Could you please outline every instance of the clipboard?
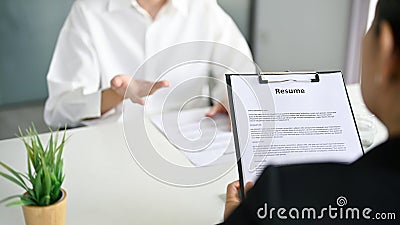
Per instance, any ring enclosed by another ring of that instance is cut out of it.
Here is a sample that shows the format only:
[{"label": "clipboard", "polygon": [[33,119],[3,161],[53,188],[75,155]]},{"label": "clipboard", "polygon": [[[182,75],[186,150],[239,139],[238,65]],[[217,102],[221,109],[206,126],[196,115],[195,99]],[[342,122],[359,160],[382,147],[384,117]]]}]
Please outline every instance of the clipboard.
[{"label": "clipboard", "polygon": [[[267,165],[286,165],[304,163],[318,163],[327,162],[350,163],[361,157],[364,153],[342,73],[338,71],[313,72],[271,72],[255,74],[226,74],[226,78],[232,126],[240,185],[244,187],[245,182],[256,180]],[[244,188],[241,188],[241,199],[244,195]]]}]

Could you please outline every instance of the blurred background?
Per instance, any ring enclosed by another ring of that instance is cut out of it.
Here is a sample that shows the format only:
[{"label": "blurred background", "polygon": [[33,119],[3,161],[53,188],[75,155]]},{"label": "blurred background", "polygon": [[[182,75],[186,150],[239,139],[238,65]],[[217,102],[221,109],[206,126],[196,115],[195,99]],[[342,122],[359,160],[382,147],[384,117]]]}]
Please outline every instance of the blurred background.
[{"label": "blurred background", "polygon": [[[370,23],[373,16],[376,0],[253,0],[216,0],[234,20],[246,38],[252,49],[255,61],[263,71],[304,70],[341,70],[345,77],[345,82],[349,84],[359,82],[360,66],[360,41]],[[59,32],[74,0],[37,0],[33,1],[19,0],[0,0],[0,139],[15,137],[19,127],[25,129],[33,122],[40,133],[48,130],[43,120],[43,108],[47,94],[46,75]]]}]

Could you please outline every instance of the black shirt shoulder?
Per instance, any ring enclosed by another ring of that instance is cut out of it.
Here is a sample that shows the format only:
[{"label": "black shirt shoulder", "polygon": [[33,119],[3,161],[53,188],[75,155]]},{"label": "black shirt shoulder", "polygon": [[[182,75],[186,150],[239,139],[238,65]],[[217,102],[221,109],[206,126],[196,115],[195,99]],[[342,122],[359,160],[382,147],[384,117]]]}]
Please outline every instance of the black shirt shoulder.
[{"label": "black shirt shoulder", "polygon": [[[370,151],[358,160],[351,164],[324,163],[318,164],[306,164],[276,167],[274,166],[267,167],[256,183],[253,189],[248,193],[247,198],[237,210],[233,214],[229,224],[234,224],[233,220],[247,222],[246,224],[291,224],[291,222],[298,222],[295,224],[312,224],[322,220],[306,220],[301,223],[297,220],[287,220],[283,221],[276,218],[273,220],[260,220],[257,213],[266,203],[269,209],[273,208],[277,209],[282,208],[289,209],[296,208],[300,209],[313,207],[318,213],[322,209],[330,206],[338,208],[346,209],[350,207],[355,207],[361,209],[370,208],[375,212],[395,212],[400,217],[399,211],[400,193],[400,169],[399,165],[400,155],[400,139],[394,139],[386,142]],[[323,223],[328,224],[347,224],[342,220],[333,220],[329,219]],[[338,204],[339,201],[347,203],[340,207]],[[356,221],[346,221],[353,223]]]}]

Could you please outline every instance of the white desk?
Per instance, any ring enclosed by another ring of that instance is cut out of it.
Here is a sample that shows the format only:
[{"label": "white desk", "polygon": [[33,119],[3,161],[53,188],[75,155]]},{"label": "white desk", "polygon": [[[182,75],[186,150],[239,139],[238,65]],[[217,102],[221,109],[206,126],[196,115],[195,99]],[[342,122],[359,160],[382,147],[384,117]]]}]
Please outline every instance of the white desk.
[{"label": "white desk", "polygon": [[[131,157],[124,139],[122,124],[115,123],[69,130],[67,133],[71,136],[66,146],[64,155],[66,179],[64,185],[68,192],[67,209],[67,224],[76,225],[97,224],[95,225],[111,224],[213,224],[222,220],[224,202],[220,195],[225,193],[226,185],[237,178],[236,167],[220,179],[212,183],[202,186],[186,188],[173,186],[162,183],[154,179],[145,173]],[[0,160],[9,164],[15,168],[25,170],[25,163],[26,159],[24,147],[20,140],[16,139],[0,140]],[[158,144],[164,146],[164,150],[160,154],[182,165],[188,165],[188,161],[175,149],[171,146],[155,128],[149,130]],[[24,223],[21,207],[7,207],[0,205],[0,225],[19,225]],[[0,198],[21,192],[16,186],[0,178]],[[362,103],[357,85],[348,88],[353,103]],[[385,128],[378,122],[378,133],[375,139],[375,145],[385,140],[387,136]],[[139,126],[136,130],[137,135],[144,131]],[[139,147],[148,148],[152,146],[140,146],[142,143],[137,143]],[[45,133],[42,138],[49,137]]]}]

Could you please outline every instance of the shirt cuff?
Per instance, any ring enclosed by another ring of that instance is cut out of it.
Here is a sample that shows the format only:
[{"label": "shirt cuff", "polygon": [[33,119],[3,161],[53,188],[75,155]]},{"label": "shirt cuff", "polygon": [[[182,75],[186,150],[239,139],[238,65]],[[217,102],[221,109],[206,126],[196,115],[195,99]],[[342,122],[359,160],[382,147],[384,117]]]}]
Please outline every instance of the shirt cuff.
[{"label": "shirt cuff", "polygon": [[83,105],[82,111],[82,115],[78,116],[81,118],[96,118],[101,117],[101,98],[102,92],[100,91],[98,91],[93,93],[85,95],[85,102],[88,104]]}]

